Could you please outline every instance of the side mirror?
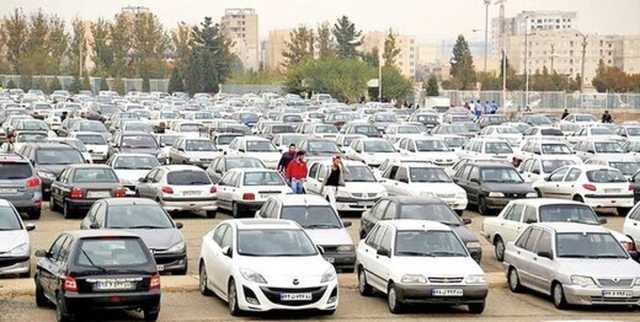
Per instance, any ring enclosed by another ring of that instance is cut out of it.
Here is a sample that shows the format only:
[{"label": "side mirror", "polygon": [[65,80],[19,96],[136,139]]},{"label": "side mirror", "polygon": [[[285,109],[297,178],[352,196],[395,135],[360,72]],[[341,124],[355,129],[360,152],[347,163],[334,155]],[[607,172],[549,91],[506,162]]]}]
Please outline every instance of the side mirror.
[{"label": "side mirror", "polygon": [[28,231],[32,231],[36,229],[36,225],[34,224],[27,224],[26,223],[25,228]]},{"label": "side mirror", "polygon": [[37,257],[48,257],[49,255],[48,251],[43,249],[38,249],[40,250],[36,250],[34,254],[36,258]]},{"label": "side mirror", "polygon": [[96,223],[91,223],[89,227],[91,229],[98,229],[100,228],[98,224]]},{"label": "side mirror", "polygon": [[546,251],[540,251],[537,253],[538,257],[553,259],[553,255],[550,252]]},{"label": "side mirror", "polygon": [[381,256],[390,257],[390,251],[386,249],[382,248],[379,248],[377,251],[377,255]]},{"label": "side mirror", "polygon": [[466,225],[468,225],[472,223],[472,219],[468,218],[463,218],[462,221],[463,219],[463,224]]},{"label": "side mirror", "polygon": [[177,229],[182,229],[183,227],[183,223],[180,222],[176,222],[175,224]]},{"label": "side mirror", "polygon": [[353,223],[349,221],[343,221],[343,226],[346,228],[351,227]]},{"label": "side mirror", "polygon": [[551,175],[547,176],[545,176],[544,179],[544,181],[550,181],[551,179]]},{"label": "side mirror", "polygon": [[606,224],[608,222],[607,218],[605,218],[599,217],[598,219],[598,223],[602,225]]},{"label": "side mirror", "polygon": [[230,247],[228,246],[226,246],[221,249],[222,254],[226,256],[231,258],[232,256],[232,251]]}]

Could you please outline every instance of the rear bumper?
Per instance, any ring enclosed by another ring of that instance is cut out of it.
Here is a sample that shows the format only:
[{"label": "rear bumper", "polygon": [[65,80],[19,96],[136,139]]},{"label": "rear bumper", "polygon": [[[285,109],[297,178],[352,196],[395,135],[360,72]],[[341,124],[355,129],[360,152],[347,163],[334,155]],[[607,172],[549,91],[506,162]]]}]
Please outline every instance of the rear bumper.
[{"label": "rear bumper", "polygon": [[160,201],[161,206],[168,211],[215,211],[218,209],[217,202],[217,198],[210,198],[202,199],[204,198],[183,199],[165,198]]},{"label": "rear bumper", "polygon": [[180,254],[173,254],[169,253],[165,254],[161,253],[154,253],[154,258],[156,262],[159,273],[181,271],[186,271],[188,263],[186,253]]},{"label": "rear bumper", "polygon": [[148,292],[111,293],[93,293],[87,294],[69,293],[65,293],[64,297],[65,305],[71,312],[78,311],[86,311],[94,309],[107,310],[115,309],[119,310],[128,309],[145,309],[155,311],[160,311],[160,298],[161,300],[160,290],[155,290]]},{"label": "rear bumper", "polygon": [[98,200],[96,199],[66,199],[66,201],[70,208],[74,210],[89,210],[93,204]]},{"label": "rear bumper", "polygon": [[585,195],[584,198],[585,203],[592,207],[599,208],[604,208],[617,207],[630,208],[634,206],[634,198],[632,194],[627,195],[612,196],[600,195]]}]

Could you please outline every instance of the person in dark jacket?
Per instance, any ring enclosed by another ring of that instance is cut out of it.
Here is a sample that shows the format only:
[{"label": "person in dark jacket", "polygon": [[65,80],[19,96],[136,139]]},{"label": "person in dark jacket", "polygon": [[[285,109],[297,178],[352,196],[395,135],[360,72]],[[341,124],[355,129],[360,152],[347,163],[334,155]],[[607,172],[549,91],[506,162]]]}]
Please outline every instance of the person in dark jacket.
[{"label": "person in dark jacket", "polygon": [[565,119],[569,114],[568,109],[564,109],[564,111],[561,116],[561,119]]},{"label": "person in dark jacket", "polygon": [[335,207],[337,207],[336,198],[338,191],[338,187],[342,186],[343,188],[345,185],[345,181],[346,169],[343,164],[339,155],[335,155],[332,159],[332,164],[323,181],[321,189],[321,194],[326,191],[329,202]]},{"label": "person in dark jacket", "polygon": [[609,110],[605,110],[602,116],[602,123],[612,123],[613,121],[612,117],[611,116],[608,111]]},{"label": "person in dark jacket", "polygon": [[284,153],[283,154],[278,164],[277,169],[280,172],[284,174],[286,171],[287,167],[290,162],[296,158],[296,148],[295,144],[290,144],[289,147],[288,151]]}]

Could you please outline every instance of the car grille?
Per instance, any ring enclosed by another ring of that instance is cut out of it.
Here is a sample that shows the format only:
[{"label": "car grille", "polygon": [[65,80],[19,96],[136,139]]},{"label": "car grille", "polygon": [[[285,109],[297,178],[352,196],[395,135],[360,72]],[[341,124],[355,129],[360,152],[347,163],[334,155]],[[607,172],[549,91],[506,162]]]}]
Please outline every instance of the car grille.
[{"label": "car grille", "polygon": [[633,283],[633,279],[616,279],[618,280],[610,279],[597,279],[598,283],[603,287],[610,287],[627,288],[631,287]]},{"label": "car grille", "polygon": [[508,198],[526,198],[526,193],[519,193],[521,194],[515,193],[504,193],[505,197]]},{"label": "car grille", "polygon": [[[326,289],[326,285],[321,287],[301,288],[285,288],[263,287],[260,288],[267,298],[273,303],[282,305],[293,306],[301,306],[311,304],[317,302],[323,295]],[[308,301],[281,301],[281,293],[312,293],[312,299]]]},{"label": "car grille", "polygon": [[358,198],[373,198],[377,196],[377,193],[352,193],[352,196]]},{"label": "car grille", "polygon": [[428,278],[430,283],[445,284],[456,284],[461,283],[465,279],[462,277],[430,277]]},{"label": "car grille", "polygon": [[591,300],[593,304],[637,304],[640,299],[640,297],[620,298],[607,298],[599,296],[593,296],[592,295]]},{"label": "car grille", "polygon": [[437,194],[437,197],[442,198],[455,198],[455,194]]}]

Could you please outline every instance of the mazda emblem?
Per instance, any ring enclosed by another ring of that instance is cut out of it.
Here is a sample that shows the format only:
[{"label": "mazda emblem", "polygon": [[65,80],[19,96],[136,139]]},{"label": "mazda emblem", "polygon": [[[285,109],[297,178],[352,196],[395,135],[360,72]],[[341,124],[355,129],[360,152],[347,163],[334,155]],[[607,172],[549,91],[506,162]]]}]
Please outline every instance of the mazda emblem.
[{"label": "mazda emblem", "polygon": [[297,279],[293,279],[292,283],[294,284],[292,285],[298,285],[299,284],[299,280]]}]

